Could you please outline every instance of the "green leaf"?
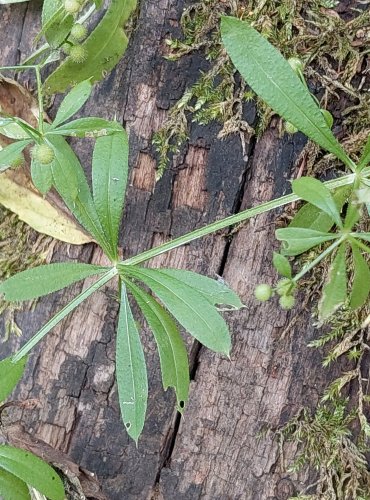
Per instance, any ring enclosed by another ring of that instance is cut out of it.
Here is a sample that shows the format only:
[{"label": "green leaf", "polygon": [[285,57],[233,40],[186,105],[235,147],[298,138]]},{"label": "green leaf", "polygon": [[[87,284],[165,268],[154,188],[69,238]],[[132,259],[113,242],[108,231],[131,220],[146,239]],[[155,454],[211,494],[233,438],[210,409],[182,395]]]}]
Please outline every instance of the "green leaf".
[{"label": "green leaf", "polygon": [[30,138],[29,135],[17,122],[10,118],[0,118],[0,134],[11,139],[17,140],[28,139]]},{"label": "green leaf", "polygon": [[[297,213],[289,225],[290,228],[296,227],[300,227],[308,229],[311,229],[323,232],[328,232],[333,227],[334,223],[333,218],[317,207],[309,203],[305,203]],[[352,188],[348,186],[342,186],[335,191],[332,195],[335,201],[339,213],[341,211],[343,206],[347,200],[352,190]]]},{"label": "green leaf", "polygon": [[370,136],[369,136],[363,152],[360,158],[358,165],[358,169],[361,170],[365,167],[370,163]]},{"label": "green leaf", "polygon": [[353,228],[357,223],[360,219],[361,215],[360,208],[358,205],[358,201],[355,192],[350,199],[349,198],[346,215],[344,223],[344,228],[348,230],[352,230]]},{"label": "green leaf", "polygon": [[27,357],[24,357],[15,363],[9,358],[0,361],[0,402],[5,401],[12,392],[23,375],[27,361]]},{"label": "green leaf", "polygon": [[327,241],[333,240],[339,238],[338,234],[326,233],[319,231],[303,228],[291,228],[289,227],[276,230],[275,234],[277,239],[278,240],[283,242],[282,247],[282,254],[288,256],[295,256],[303,253],[313,247],[321,244]]},{"label": "green leaf", "polygon": [[322,210],[334,220],[338,227],[343,227],[339,212],[334,199],[331,194],[330,190],[322,183],[318,180],[311,177],[301,177],[301,178],[293,181],[292,186],[294,194]]},{"label": "green leaf", "polygon": [[109,135],[118,132],[122,132],[122,126],[116,122],[94,117],[89,117],[85,118],[77,119],[55,128],[49,130],[47,135],[59,135],[84,138],[95,138]]},{"label": "green leaf", "polygon": [[235,66],[251,87],[272,109],[322,147],[336,156],[352,168],[352,163],[335,138],[327,124],[319,108],[303,83],[277,49],[270,44],[267,40],[248,24],[233,17],[222,17],[221,28],[222,39],[227,52]]},{"label": "green leaf", "polygon": [[96,240],[110,258],[114,259],[116,249],[112,249],[105,235],[98,216],[85,175],[80,163],[72,149],[62,137],[54,136],[49,136],[48,141],[52,146],[54,150],[56,158],[51,165],[54,185],[60,195],[69,209],[81,224]]},{"label": "green leaf", "polygon": [[278,273],[282,276],[290,279],[292,276],[292,270],[291,265],[288,259],[284,256],[274,251],[273,256],[273,264]]},{"label": "green leaf", "polygon": [[354,268],[354,276],[350,298],[350,306],[352,309],[356,309],[362,306],[366,301],[368,297],[370,290],[370,271],[368,263],[365,260],[360,251],[355,244],[351,244],[352,251],[353,255]]},{"label": "green leaf", "polygon": [[231,340],[227,325],[214,306],[196,289],[179,280],[153,269],[130,267],[124,265],[119,267],[119,271],[125,275],[126,273],[143,282],[154,292],[163,304],[182,326],[193,336],[204,345],[214,351],[223,353],[228,355],[231,347]]},{"label": "green leaf", "polygon": [[319,303],[319,320],[322,322],[330,318],[341,305],[345,303],[347,296],[346,256],[346,248],[344,243],[339,248],[330,268],[327,281],[324,287],[321,299]]},{"label": "green leaf", "polygon": [[36,42],[44,35],[49,45],[53,48],[57,48],[62,44],[69,33],[74,23],[74,19],[72,15],[68,14],[63,7],[64,0],[44,0],[42,14],[42,28],[36,38]]},{"label": "green leaf", "polygon": [[87,264],[77,263],[57,263],[51,264],[43,265],[26,270],[16,274],[0,284],[0,293],[4,294],[6,300],[11,301],[22,301],[34,299],[54,292],[62,289],[76,282],[84,279],[90,276],[106,273],[109,268]]},{"label": "green leaf", "polygon": [[12,162],[16,160],[23,151],[32,141],[30,140],[22,140],[10,144],[4,148],[0,150],[0,172],[1,172],[11,167]]},{"label": "green leaf", "polygon": [[183,282],[193,288],[194,288],[206,298],[212,305],[224,305],[232,307],[234,309],[239,309],[244,307],[244,306],[237,294],[232,290],[221,280],[212,279],[191,271],[175,269],[158,269],[157,272],[162,273]]},{"label": "green leaf", "polygon": [[129,281],[125,282],[133,295],[154,335],[159,352],[162,376],[163,386],[166,391],[168,387],[174,387],[176,392],[178,407],[178,411],[183,412],[184,404],[188,401],[189,385],[190,381],[189,376],[189,367],[187,353],[185,346],[176,324],[171,317],[161,305],[150,295],[133,283]]},{"label": "green leaf", "polygon": [[31,499],[28,487],[27,487],[26,483],[21,480],[12,474],[0,468],[0,497],[4,500],[29,500]]},{"label": "green leaf", "polygon": [[130,308],[125,286],[122,283],[121,290],[121,303],[117,333],[116,360],[116,374],[120,407],[123,421],[129,435],[137,442],[144,426],[145,417],[147,405],[148,387],[146,365],[138,330]]},{"label": "green leaf", "polygon": [[42,460],[30,452],[9,446],[3,445],[0,448],[0,467],[27,483],[46,496],[51,500],[63,500],[65,497],[63,483],[55,470]]},{"label": "green leaf", "polygon": [[87,60],[83,63],[74,63],[69,56],[47,79],[44,84],[44,88],[48,94],[52,94],[65,91],[73,82],[79,82],[89,79],[93,82],[98,81],[112,69],[115,67],[126,49],[128,41],[123,29],[124,24],[136,7],[137,0],[111,0],[110,4],[103,18],[94,30],[82,44],[87,52]]},{"label": "green leaf", "polygon": [[54,128],[60,125],[80,110],[80,109],[85,103],[88,99],[91,93],[92,88],[92,84],[89,80],[85,80],[75,86],[66,96],[62,102],[59,108],[56,116],[52,126]]},{"label": "green leaf", "polygon": [[13,362],[17,362],[31,351],[46,335],[48,333],[70,313],[91,295],[96,291],[102,287],[114,277],[117,275],[117,269],[112,268],[94,283],[84,290],[76,297],[72,300],[62,309],[56,314],[30,339],[26,343],[20,350],[15,353],[12,359]]},{"label": "green leaf", "polygon": [[33,184],[40,193],[44,194],[48,193],[51,188],[53,184],[53,179],[52,170],[50,165],[43,165],[39,163],[32,157],[31,168],[31,176]]},{"label": "green leaf", "polygon": [[370,233],[365,233],[355,232],[357,233],[352,233],[351,235],[356,238],[362,239],[366,241],[370,242]]},{"label": "green leaf", "polygon": [[128,174],[128,140],[126,132],[121,128],[121,132],[107,136],[98,138],[96,142],[93,154],[92,171],[93,197],[95,206],[102,226],[112,247],[116,249],[118,245],[118,237],[124,203]]}]

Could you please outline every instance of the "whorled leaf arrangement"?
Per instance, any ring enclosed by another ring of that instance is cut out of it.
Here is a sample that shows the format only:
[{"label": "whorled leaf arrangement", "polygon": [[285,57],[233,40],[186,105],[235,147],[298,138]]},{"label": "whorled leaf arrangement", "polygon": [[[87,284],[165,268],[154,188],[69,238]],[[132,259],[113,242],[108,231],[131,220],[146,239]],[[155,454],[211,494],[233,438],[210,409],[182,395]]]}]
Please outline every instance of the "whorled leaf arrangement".
[{"label": "whorled leaf arrangement", "polygon": [[[5,169],[29,143],[36,143],[32,172],[36,186],[45,192],[53,185],[77,219],[103,249],[112,264],[108,268],[72,263],[44,265],[16,275],[0,284],[0,290],[7,300],[27,300],[48,294],[89,276],[99,275],[97,281],[86,289],[52,318],[12,357],[11,362],[18,363],[59,322],[95,291],[112,279],[118,276],[121,301],[117,334],[116,372],[122,418],[130,436],[137,442],[144,425],[148,394],[146,365],[138,328],[131,310],[128,294],[135,300],[153,334],[158,347],[164,388],[175,387],[178,409],[182,411],[189,393],[189,370],[186,350],[179,329],[179,325],[203,344],[216,352],[228,355],[231,347],[230,334],[217,306],[222,305],[234,310],[244,307],[237,295],[223,283],[191,272],[172,269],[150,269],[139,266],[145,261],[215,231],[300,199],[309,202],[301,210],[288,228],[277,230],[277,237],[283,244],[281,254],[274,254],[273,263],[283,277],[274,290],[279,294],[282,307],[289,308],[294,305],[294,293],[297,281],[323,259],[336,252],[320,306],[322,320],[327,319],[347,298],[346,268],[347,248],[352,250],[355,272],[350,299],[351,307],[359,307],[368,298],[369,288],[363,281],[369,275],[369,267],[361,253],[370,251],[365,242],[370,241],[370,233],[356,232],[355,227],[368,200],[369,168],[365,168],[369,161],[369,144],[357,167],[334,137],[316,102],[289,64],[269,43],[250,26],[233,18],[223,18],[222,35],[225,46],[236,67],[256,92],[277,112],[316,142],[342,160],[353,173],[322,184],[318,180],[303,178],[293,183],[293,194],[266,203],[214,223],[123,261],[118,261],[118,234],[128,173],[128,143],[126,133],[118,123],[94,118],[85,118],[67,122],[88,98],[91,86],[88,81],[81,82],[65,98],[52,125],[43,123],[43,110],[40,104],[38,129],[15,118],[5,116],[0,133],[6,133],[7,126],[17,127],[20,140],[0,152],[0,163]],[[63,136],[92,137],[96,139],[93,157],[91,192],[80,163]],[[289,258],[319,245],[324,245],[321,254],[294,276]],[[262,299],[267,300],[274,291],[266,285]],[[39,67],[32,66],[39,77]],[[39,98],[41,94],[41,84],[39,80]]]}]

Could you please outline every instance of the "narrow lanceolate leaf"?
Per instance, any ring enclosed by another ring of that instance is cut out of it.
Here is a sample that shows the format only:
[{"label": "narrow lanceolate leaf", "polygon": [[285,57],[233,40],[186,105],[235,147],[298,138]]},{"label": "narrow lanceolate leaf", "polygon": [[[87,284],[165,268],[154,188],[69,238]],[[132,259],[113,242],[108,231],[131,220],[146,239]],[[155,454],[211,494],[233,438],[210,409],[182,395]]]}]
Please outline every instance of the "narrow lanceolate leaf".
[{"label": "narrow lanceolate leaf", "polygon": [[22,301],[34,299],[54,292],[62,289],[76,282],[84,279],[90,276],[102,274],[107,272],[109,268],[86,264],[76,263],[56,263],[36,267],[26,270],[14,275],[0,284],[0,293],[4,294],[6,300],[11,301]]},{"label": "narrow lanceolate leaf", "polygon": [[154,335],[159,352],[162,376],[163,386],[166,391],[168,387],[173,387],[176,392],[178,409],[181,413],[188,399],[189,387],[189,368],[187,352],[176,323],[162,306],[149,294],[133,283],[128,281],[127,285],[131,291]]},{"label": "narrow lanceolate leaf", "polygon": [[346,248],[344,243],[339,248],[329,271],[327,281],[324,287],[321,299],[319,305],[319,317],[320,321],[324,321],[330,318],[341,305],[343,305],[347,297],[347,287],[346,264]]},{"label": "narrow lanceolate leaf", "polygon": [[360,251],[355,244],[351,244],[354,266],[354,276],[350,298],[350,306],[352,309],[356,309],[362,306],[366,301],[369,295],[370,291],[370,273],[369,264],[365,260]]},{"label": "narrow lanceolate leaf", "polygon": [[339,235],[330,233],[326,233],[309,229],[301,228],[291,228],[289,227],[276,230],[275,234],[278,241],[283,241],[281,253],[287,256],[296,256],[306,251],[315,246],[331,240],[337,239]]},{"label": "narrow lanceolate leaf", "polygon": [[53,147],[55,154],[55,159],[52,164],[53,182],[55,187],[69,209],[80,223],[95,239],[100,245],[109,257],[114,257],[116,250],[111,248],[108,242],[99,220],[89,187],[83,170],[80,163],[72,149],[62,137],[54,136],[49,136],[48,141]]},{"label": "narrow lanceolate leaf", "polygon": [[129,435],[137,442],[144,426],[148,394],[148,387],[146,365],[143,351],[138,330],[130,308],[125,286],[121,286],[121,303],[117,333],[116,358],[116,374],[120,408],[123,421]]},{"label": "narrow lanceolate leaf", "polygon": [[32,181],[37,190],[42,194],[46,194],[51,188],[53,184],[53,179],[52,170],[50,165],[43,165],[39,163],[32,157],[31,168],[31,175]]},{"label": "narrow lanceolate leaf", "polygon": [[124,202],[128,173],[128,141],[126,132],[121,127],[121,132],[116,133],[108,136],[98,138],[96,142],[93,155],[92,170],[93,197],[96,209],[102,226],[113,248],[117,248],[118,242],[118,236]]},{"label": "narrow lanceolate leaf", "polygon": [[29,140],[22,140],[13,143],[7,146],[0,150],[0,172],[5,170],[10,167],[13,161],[17,160],[22,152],[25,148],[27,146],[33,141]]},{"label": "narrow lanceolate leaf", "polygon": [[25,482],[21,480],[12,474],[4,470],[0,468],[0,497],[4,500],[31,500],[29,490]]},{"label": "narrow lanceolate leaf", "polygon": [[15,387],[23,375],[26,366],[27,358],[25,357],[15,363],[9,358],[0,361],[0,402],[5,401],[12,392]]},{"label": "narrow lanceolate leaf", "polygon": [[58,110],[57,114],[51,128],[54,128],[60,125],[74,115],[85,103],[88,99],[91,93],[92,88],[92,84],[89,80],[85,80],[74,87],[66,96],[62,102]]},{"label": "narrow lanceolate leaf", "polygon": [[231,289],[227,285],[222,279],[215,280],[191,271],[175,269],[158,269],[157,272],[162,273],[183,282],[193,288],[194,288],[206,298],[211,304],[228,306],[234,309],[239,309],[244,307],[244,306],[237,294]]},{"label": "narrow lanceolate leaf", "polygon": [[370,163],[370,136],[369,136],[363,152],[359,162],[358,165],[358,169],[361,170],[365,167]]},{"label": "narrow lanceolate leaf", "polygon": [[342,227],[342,223],[338,209],[335,201],[331,194],[330,190],[322,183],[318,180],[311,177],[303,177],[293,181],[292,186],[294,194],[322,210],[331,217],[338,227]]},{"label": "narrow lanceolate leaf", "polygon": [[0,467],[33,487],[51,500],[64,500],[65,497],[63,484],[60,478],[54,469],[53,469],[45,462],[30,452],[20,449],[4,445],[0,446]]},{"label": "narrow lanceolate leaf", "polygon": [[292,270],[291,265],[288,259],[284,256],[278,253],[274,252],[273,257],[273,264],[278,273],[282,276],[287,278],[291,278],[292,276]]},{"label": "narrow lanceolate leaf", "polygon": [[58,127],[50,129],[47,135],[59,135],[86,138],[95,138],[109,135],[118,132],[122,132],[122,126],[114,121],[110,121],[100,118],[88,117],[74,120]]},{"label": "narrow lanceolate leaf", "polygon": [[352,236],[370,242],[370,233],[363,233],[357,232],[359,233],[352,233]]},{"label": "narrow lanceolate leaf", "polygon": [[249,25],[233,17],[223,17],[221,25],[222,40],[231,59],[237,69],[256,93],[277,113],[325,149],[335,155],[345,163],[352,166],[351,162],[330,130],[322,113],[305,86],[300,79],[277,49],[270,44],[267,40]]},{"label": "narrow lanceolate leaf", "polygon": [[110,4],[103,18],[98,25],[89,36],[82,44],[87,54],[86,62],[80,63],[76,63],[69,57],[48,77],[44,84],[45,91],[51,94],[63,92],[74,82],[79,82],[89,79],[93,82],[98,81],[117,64],[126,49],[128,41],[123,29],[125,23],[130,15],[136,7],[137,0],[111,0]]},{"label": "narrow lanceolate leaf", "polygon": [[145,283],[155,294],[169,311],[186,330],[199,341],[207,347],[216,352],[220,352],[228,355],[231,347],[231,341],[229,331],[227,325],[214,306],[207,300],[205,296],[196,289],[179,280],[153,269],[123,266],[119,269],[124,273],[127,273]]},{"label": "narrow lanceolate leaf", "polygon": [[[297,213],[289,225],[290,228],[297,227],[316,230],[323,232],[328,232],[334,226],[334,221],[332,217],[319,208],[309,203],[305,203]],[[344,186],[339,188],[334,192],[333,196],[338,212],[340,213],[345,203],[351,194],[352,188],[348,186]]]},{"label": "narrow lanceolate leaf", "polygon": [[31,137],[29,135],[17,122],[10,118],[0,118],[0,134],[11,139],[17,140],[28,139]]}]

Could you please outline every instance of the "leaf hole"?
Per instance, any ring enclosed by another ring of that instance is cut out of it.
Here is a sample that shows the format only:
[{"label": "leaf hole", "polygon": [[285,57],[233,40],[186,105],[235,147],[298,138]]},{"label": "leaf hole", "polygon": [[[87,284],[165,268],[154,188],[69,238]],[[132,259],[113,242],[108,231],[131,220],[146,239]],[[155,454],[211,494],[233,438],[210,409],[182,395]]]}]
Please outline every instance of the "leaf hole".
[{"label": "leaf hole", "polygon": [[182,408],[182,410],[185,406],[185,402],[184,401],[180,401],[179,404],[180,408]]},{"label": "leaf hole", "polygon": [[126,424],[125,422],[125,426],[127,430],[130,429],[131,425],[131,422],[127,422]]}]

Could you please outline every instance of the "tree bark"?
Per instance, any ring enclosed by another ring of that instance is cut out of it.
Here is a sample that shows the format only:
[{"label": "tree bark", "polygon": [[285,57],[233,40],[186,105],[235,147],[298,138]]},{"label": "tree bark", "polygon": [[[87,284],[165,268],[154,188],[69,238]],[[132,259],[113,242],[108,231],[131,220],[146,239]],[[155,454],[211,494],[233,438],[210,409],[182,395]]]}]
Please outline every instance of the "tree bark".
[{"label": "tree bark", "polygon": [[[283,312],[274,301],[260,306],[253,297],[253,287],[260,282],[272,282],[277,278],[271,266],[276,212],[254,219],[230,236],[228,230],[202,239],[151,261],[150,265],[190,269],[214,277],[219,274],[239,293],[246,306],[242,311],[225,314],[233,335],[233,347],[230,361],[188,340],[192,378],[190,401],[182,419],[176,414],[174,393],[162,390],[157,353],[150,332],[143,325],[142,334],[148,367],[150,398],[144,433],[137,448],[127,437],[120,419],[114,375],[115,330],[118,308],[115,285],[110,285],[90,298],[56,328],[32,353],[26,375],[17,393],[18,399],[36,398],[39,402],[37,409],[14,413],[33,435],[70,455],[75,462],[97,474],[110,500],[150,499],[287,499],[311,479],[305,476],[293,478],[287,476],[272,432],[263,435],[264,430],[282,425],[303,406],[315,407],[324,386],[333,375],[322,370],[320,352],[307,348],[307,343],[318,335],[312,324],[310,313],[298,305],[292,312]],[[142,0],[136,28],[132,34],[128,51],[118,67],[97,87],[82,113],[110,118],[116,117],[126,126],[130,136],[130,179],[121,239],[124,257],[128,257],[214,220],[286,193],[291,189],[288,181],[294,174],[294,162],[306,142],[302,134],[280,138],[275,121],[258,142],[247,137],[247,156],[243,155],[240,139],[234,136],[221,141],[216,138],[221,125],[199,126],[191,123],[190,139],[180,155],[175,158],[161,180],[155,185],[155,156],[151,141],[152,135],[163,123],[170,107],[196,79],[206,63],[199,54],[184,57],[177,63],[163,59],[165,37],[178,34],[183,1],[167,0]],[[0,7],[2,65],[19,63],[20,56],[28,54],[39,25],[40,1]],[[19,313],[17,319],[24,336],[1,346],[2,356],[8,355],[34,333],[47,319],[88,284],[83,283],[39,301],[36,310]],[[105,260],[99,249],[90,244],[82,248],[58,243],[52,259],[101,263]],[[80,141],[77,146],[80,157],[88,166],[90,159],[89,148]],[[250,122],[255,120],[255,105],[249,104],[245,112]],[[293,457],[293,447],[285,459]]]}]

